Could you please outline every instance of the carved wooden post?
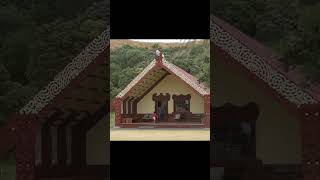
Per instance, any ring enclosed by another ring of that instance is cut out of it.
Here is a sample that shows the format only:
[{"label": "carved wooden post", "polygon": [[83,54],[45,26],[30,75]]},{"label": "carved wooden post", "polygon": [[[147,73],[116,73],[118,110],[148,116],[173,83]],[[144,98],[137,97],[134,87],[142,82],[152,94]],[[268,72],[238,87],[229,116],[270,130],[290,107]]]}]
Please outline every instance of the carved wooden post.
[{"label": "carved wooden post", "polygon": [[162,62],[163,58],[163,54],[160,50],[156,50],[156,58],[155,56],[156,62],[156,66],[161,67]]},{"label": "carved wooden post", "polygon": [[115,112],[115,126],[120,126],[122,117],[121,116],[121,102],[122,102],[120,98],[116,98],[113,103],[114,108]]},{"label": "carved wooden post", "polygon": [[36,131],[39,125],[38,118],[34,115],[26,115],[22,118],[21,118],[17,124],[16,133],[15,143],[16,145],[16,180],[33,180],[36,178],[35,157],[35,147],[36,135]]},{"label": "carved wooden post", "polygon": [[126,113],[132,115],[133,114],[132,111],[132,103],[133,97],[130,97],[127,102],[128,103],[128,107],[127,112],[129,113]]},{"label": "carved wooden post", "polygon": [[301,108],[302,110],[301,132],[302,140],[302,165],[303,179],[306,180],[320,180],[320,105],[306,105]]},{"label": "carved wooden post", "polygon": [[[58,157],[59,171],[60,175],[64,175],[65,173],[66,165],[67,153],[66,130],[65,126],[60,126],[59,125],[57,134],[58,142],[57,147],[58,153]],[[80,138],[79,136],[78,138]]]},{"label": "carved wooden post", "polygon": [[135,114],[136,116],[137,112],[137,105],[138,101],[136,100],[134,100],[133,103],[133,114]]},{"label": "carved wooden post", "polygon": [[42,125],[42,139],[41,137],[42,143],[41,141],[42,154],[41,173],[40,175],[43,176],[49,173],[48,171],[49,171],[51,165],[52,159],[51,155],[52,153],[52,142],[50,125],[49,126],[48,122],[47,122]]},{"label": "carved wooden post", "polygon": [[127,106],[128,102],[127,100],[129,99],[127,98],[123,100],[122,103],[123,114],[128,114]]},{"label": "carved wooden post", "polygon": [[210,103],[211,105],[210,100],[210,95],[204,95],[204,118],[203,122],[204,122],[206,128],[210,128]]}]

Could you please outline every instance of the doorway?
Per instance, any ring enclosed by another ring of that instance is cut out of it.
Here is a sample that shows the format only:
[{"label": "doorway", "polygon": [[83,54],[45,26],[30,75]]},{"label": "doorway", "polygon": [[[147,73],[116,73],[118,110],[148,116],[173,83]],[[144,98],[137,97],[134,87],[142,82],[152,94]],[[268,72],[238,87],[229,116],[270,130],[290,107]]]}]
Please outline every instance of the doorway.
[{"label": "doorway", "polygon": [[156,112],[158,116],[158,121],[160,122],[167,121],[168,107],[168,103],[164,101],[157,101]]},{"label": "doorway", "polygon": [[170,98],[170,96],[167,92],[164,96],[161,92],[160,95],[156,95],[156,94],[153,95],[153,99],[155,103],[155,111],[158,116],[158,121],[155,122],[164,122],[168,121],[168,102]]}]

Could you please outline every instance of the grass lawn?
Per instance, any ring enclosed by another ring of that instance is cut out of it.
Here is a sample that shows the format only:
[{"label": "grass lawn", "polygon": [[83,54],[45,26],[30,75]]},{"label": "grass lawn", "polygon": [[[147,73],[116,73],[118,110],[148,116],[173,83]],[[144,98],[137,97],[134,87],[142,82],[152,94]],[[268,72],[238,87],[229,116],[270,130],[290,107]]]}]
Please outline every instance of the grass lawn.
[{"label": "grass lawn", "polygon": [[110,132],[110,140],[113,141],[209,141],[210,139],[210,130],[208,129],[111,129]]}]

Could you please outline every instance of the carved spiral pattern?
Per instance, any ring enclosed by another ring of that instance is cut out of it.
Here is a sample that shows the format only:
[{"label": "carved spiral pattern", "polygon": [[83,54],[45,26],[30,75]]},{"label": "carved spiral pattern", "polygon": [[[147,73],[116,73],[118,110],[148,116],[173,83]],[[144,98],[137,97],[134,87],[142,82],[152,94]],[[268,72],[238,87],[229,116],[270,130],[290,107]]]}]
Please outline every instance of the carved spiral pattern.
[{"label": "carved spiral pattern", "polygon": [[58,94],[69,84],[71,80],[75,78],[80,73],[91,63],[95,60],[95,59],[102,51],[106,49],[110,42],[110,26],[108,26],[106,30],[105,30],[95,39],[78,55],[59,73],[55,76],[53,81],[52,81],[43,89],[39,93],[35,95],[33,99],[26,104],[19,112],[22,114],[35,114],[39,112],[43,108]]},{"label": "carved spiral pattern", "polygon": [[278,72],[269,64],[251,50],[214,22],[212,15],[210,21],[210,37],[212,42],[217,46],[221,48],[237,61],[240,63],[259,78],[269,85],[270,87],[274,89],[281,95],[291,102],[297,105],[308,104],[313,104],[318,102],[314,98],[300,88],[294,83],[289,80],[282,74]]}]

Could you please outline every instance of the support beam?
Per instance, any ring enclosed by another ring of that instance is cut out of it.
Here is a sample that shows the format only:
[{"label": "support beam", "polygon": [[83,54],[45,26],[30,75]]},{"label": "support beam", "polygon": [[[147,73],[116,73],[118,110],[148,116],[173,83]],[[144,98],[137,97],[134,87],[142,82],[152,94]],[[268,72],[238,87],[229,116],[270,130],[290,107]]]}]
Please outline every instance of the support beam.
[{"label": "support beam", "polygon": [[122,114],[127,114],[127,102],[128,98],[127,98],[123,100],[122,103],[123,108],[122,109]]},{"label": "support beam", "polygon": [[132,97],[128,98],[128,102],[127,100],[128,104],[128,114],[133,114],[134,113],[133,106],[134,101],[133,101],[135,97]]},{"label": "support beam", "polygon": [[127,102],[128,106],[127,105],[128,110],[127,108],[127,114],[131,114],[132,112],[132,97],[129,97]]},{"label": "support beam", "polygon": [[137,105],[138,101],[135,99],[133,102],[133,114],[135,114],[136,116],[137,112]]},{"label": "support beam", "polygon": [[79,149],[81,141],[80,138],[80,128],[79,124],[72,127],[72,158],[71,162],[72,169],[78,169],[81,161],[79,157],[81,156],[80,149]]},{"label": "support beam", "polygon": [[[42,169],[46,169],[48,170],[50,168],[52,160],[51,153],[52,155],[52,144],[51,131],[50,127],[48,123],[44,123],[42,129],[42,139],[41,137],[42,143],[41,142],[42,146]],[[45,174],[48,172],[42,172],[41,173]]]},{"label": "support beam", "polygon": [[[66,147],[67,149],[66,134],[66,130],[65,126],[59,126],[58,129],[58,148],[58,166],[60,167],[61,171],[63,171],[64,168],[65,170],[66,164],[66,160],[67,152]],[[60,173],[64,174],[63,173],[63,172]]]}]

